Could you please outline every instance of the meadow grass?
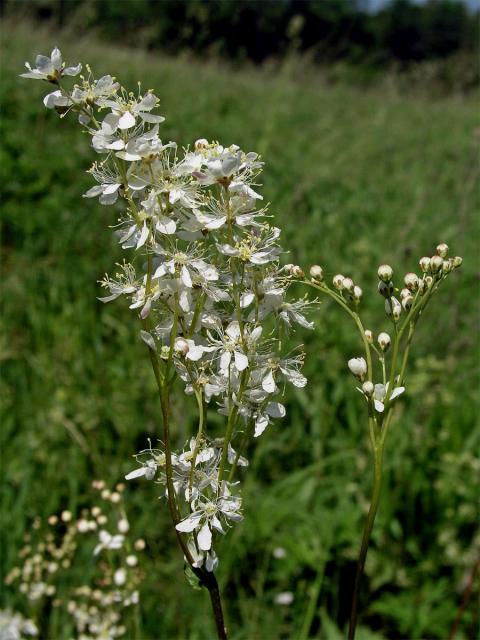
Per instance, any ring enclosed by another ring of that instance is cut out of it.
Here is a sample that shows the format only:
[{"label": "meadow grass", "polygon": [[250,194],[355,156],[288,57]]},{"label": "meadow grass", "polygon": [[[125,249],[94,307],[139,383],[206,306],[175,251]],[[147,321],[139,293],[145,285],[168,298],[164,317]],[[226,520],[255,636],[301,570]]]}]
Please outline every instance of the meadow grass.
[{"label": "meadow grass", "polygon": [[[133,51],[11,22],[2,24],[2,332],[1,336],[3,494],[2,569],[10,568],[35,515],[46,516],[63,508],[78,509],[86,503],[91,479],[102,478],[112,485],[133,467],[131,455],[160,434],[160,416],[151,370],[132,315],[121,302],[105,306],[96,300],[99,278],[123,257],[107,227],[115,221],[111,210],[80,198],[91,183],[85,172],[94,156],[73,122],[60,121],[40,103],[47,87],[19,79],[23,62],[58,45],[68,62],[89,61],[98,76],[110,72],[131,86],[138,80],[159,94],[166,119],[160,135],[183,144],[203,137],[261,152],[266,163],[263,193],[284,232],[285,260],[305,266],[319,262],[330,277],[337,272],[352,275],[364,290],[365,315],[376,329],[389,330],[376,289],[376,266],[387,260],[398,274],[416,269],[415,257],[432,253],[438,241],[447,242],[465,261],[429,309],[418,329],[406,394],[387,448],[385,485],[363,585],[360,638],[445,638],[461,604],[461,582],[479,554],[476,496],[480,431],[478,423],[478,277],[479,225],[477,95],[433,97],[424,92],[401,93],[393,77],[364,92],[341,84],[331,86],[299,59],[255,69]],[[222,542],[219,580],[224,589],[228,623],[233,639],[337,638],[346,623],[357,549],[372,477],[361,400],[346,370],[347,358],[361,354],[354,330],[327,301],[316,314],[316,332],[306,333],[308,387],[287,394],[288,421],[270,429],[248,454],[252,462],[244,483],[245,521]],[[126,499],[134,533],[147,539],[148,557],[142,603],[142,637],[204,639],[214,636],[206,594],[192,591],[179,575],[182,559],[173,539],[166,507],[155,484],[129,484]],[[174,439],[180,445],[193,430],[193,413],[181,393],[173,409]],[[68,638],[69,624],[58,611],[44,620],[44,638]],[[476,612],[468,606],[460,625],[461,638],[473,633]],[[20,593],[4,588],[2,606],[25,607]],[[275,594],[291,590],[296,596],[289,608],[274,605]],[[283,560],[272,556],[278,546],[287,550]]]}]

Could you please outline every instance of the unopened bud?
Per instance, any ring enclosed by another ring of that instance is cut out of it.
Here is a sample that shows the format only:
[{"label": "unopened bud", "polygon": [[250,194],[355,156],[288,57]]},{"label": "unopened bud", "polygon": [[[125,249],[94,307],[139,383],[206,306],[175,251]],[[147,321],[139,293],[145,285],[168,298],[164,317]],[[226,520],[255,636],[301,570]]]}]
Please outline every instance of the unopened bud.
[{"label": "unopened bud", "polygon": [[432,272],[436,273],[437,272],[442,268],[443,264],[443,258],[438,255],[436,255],[431,258],[430,263],[430,267]]},{"label": "unopened bud", "polygon": [[408,311],[411,307],[414,299],[412,295],[408,295],[403,298],[402,299],[401,303],[404,310]]},{"label": "unopened bud", "polygon": [[437,255],[443,258],[446,258],[448,254],[449,248],[447,244],[443,243],[441,243],[436,247],[436,251]]},{"label": "unopened bud", "polygon": [[343,275],[342,274],[338,274],[334,276],[332,281],[334,286],[336,289],[341,291],[343,288],[343,283],[345,279]]},{"label": "unopened bud", "polygon": [[452,270],[453,266],[452,261],[450,260],[444,260],[443,263],[442,270],[444,273],[448,273]]},{"label": "unopened bud", "polygon": [[454,268],[459,268],[462,264],[463,260],[462,257],[458,256],[457,256],[453,258],[453,264]]},{"label": "unopened bud", "polygon": [[404,278],[405,286],[411,291],[415,292],[418,288],[418,276],[414,273],[407,273]]},{"label": "unopened bud", "polygon": [[369,381],[367,381],[363,383],[362,388],[363,392],[367,397],[371,397],[373,395],[374,391],[374,386],[373,382]]},{"label": "unopened bud", "polygon": [[432,286],[434,280],[432,276],[426,276],[425,280],[425,284],[427,288]]},{"label": "unopened bud", "polygon": [[312,279],[319,281],[323,281],[324,276],[322,267],[318,265],[313,265],[310,269],[310,275]]},{"label": "unopened bud", "polygon": [[294,277],[299,278],[303,278],[304,276],[304,272],[299,265],[294,265],[291,271],[291,273]]},{"label": "unopened bud", "polygon": [[380,280],[384,282],[388,282],[392,279],[393,275],[393,270],[391,266],[386,264],[382,264],[378,269],[378,276]]},{"label": "unopened bud", "polygon": [[189,352],[189,346],[187,342],[184,338],[177,338],[175,341],[174,347],[176,352],[185,355]]},{"label": "unopened bud", "polygon": [[389,317],[393,317],[394,320],[396,320],[400,317],[402,309],[400,302],[394,297],[389,298],[391,299],[385,301],[385,309],[386,313]]},{"label": "unopened bud", "polygon": [[401,299],[411,296],[411,293],[409,289],[405,288],[403,288],[400,293],[400,295]]},{"label": "unopened bud", "polygon": [[356,285],[355,284],[353,291],[353,297],[356,302],[360,302],[361,299],[363,294],[362,288]]},{"label": "unopened bud", "polygon": [[426,287],[426,285],[425,280],[421,279],[423,280],[419,280],[418,287],[418,291],[419,295],[423,295],[425,291]]},{"label": "unopened bud", "polygon": [[378,285],[378,292],[385,298],[390,298],[390,297],[393,293],[393,283],[391,282],[385,283],[387,282],[380,281]]},{"label": "unopened bud", "polygon": [[365,335],[365,336],[368,343],[373,343],[374,337],[373,332],[370,330],[368,329],[364,331]]},{"label": "unopened bud", "polygon": [[348,361],[348,367],[353,375],[359,379],[363,380],[367,371],[367,366],[366,362],[364,358],[360,357],[361,358],[353,358]]},{"label": "unopened bud", "polygon": [[343,281],[343,288],[350,293],[352,293],[354,289],[354,283],[352,279],[348,277],[345,277]]},{"label": "unopened bud", "polygon": [[423,273],[428,273],[428,272],[430,268],[430,258],[428,257],[422,257],[419,262],[420,269],[421,269]]},{"label": "unopened bud", "polygon": [[388,333],[382,331],[379,335],[377,340],[380,347],[383,352],[387,351],[390,346],[391,342],[391,339]]},{"label": "unopened bud", "polygon": [[208,141],[204,138],[202,138],[195,141],[195,149],[200,149],[208,147],[209,145]]}]

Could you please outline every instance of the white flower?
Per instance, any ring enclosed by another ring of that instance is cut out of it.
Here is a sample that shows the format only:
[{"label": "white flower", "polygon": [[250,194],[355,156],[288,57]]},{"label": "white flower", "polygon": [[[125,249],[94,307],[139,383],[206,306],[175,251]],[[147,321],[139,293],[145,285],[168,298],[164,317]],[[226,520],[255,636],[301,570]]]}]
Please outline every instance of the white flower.
[{"label": "white flower", "polygon": [[101,530],[99,533],[99,545],[98,543],[94,550],[94,555],[98,555],[103,549],[110,550],[120,549],[122,547],[124,540],[124,535],[120,534],[112,535],[105,530]]},{"label": "white flower", "polygon": [[27,61],[25,65],[28,71],[20,76],[22,77],[41,80],[46,80],[50,82],[57,82],[63,75],[73,76],[77,75],[82,69],[82,65],[79,64],[74,67],[69,67],[65,68],[59,48],[54,48],[51,53],[51,58],[41,55],[37,55],[35,62],[36,68],[32,69],[31,65]]},{"label": "white flower", "polygon": [[241,498],[238,496],[232,496],[229,491],[228,484],[224,481],[220,494],[212,500],[199,499],[193,503],[195,510],[188,516],[175,526],[178,531],[187,533],[197,531],[197,540],[200,551],[210,551],[212,543],[212,528],[225,535],[220,518],[221,516],[226,524],[230,520],[238,522],[244,518],[241,514]]}]

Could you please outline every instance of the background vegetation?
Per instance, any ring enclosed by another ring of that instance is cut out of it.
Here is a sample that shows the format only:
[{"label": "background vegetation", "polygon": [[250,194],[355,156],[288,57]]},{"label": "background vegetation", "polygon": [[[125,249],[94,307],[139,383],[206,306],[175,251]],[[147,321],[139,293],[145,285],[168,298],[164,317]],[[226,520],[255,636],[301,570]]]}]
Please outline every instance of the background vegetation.
[{"label": "background vegetation", "polygon": [[[387,74],[366,90],[328,81],[329,77],[293,54],[282,63],[234,69],[221,63],[109,45],[69,32],[51,32],[10,21],[2,25],[2,256],[2,454],[3,496],[2,569],[10,569],[35,516],[84,506],[91,498],[89,483],[96,477],[113,484],[132,468],[131,454],[159,435],[160,416],[152,377],[132,314],[120,303],[102,306],[97,281],[122,255],[109,232],[113,211],[80,198],[91,182],[84,172],[94,157],[73,121],[59,121],[40,104],[47,87],[17,78],[24,60],[59,45],[68,61],[90,61],[97,75],[112,72],[132,87],[138,79],[161,95],[165,115],[162,138],[186,143],[203,136],[261,152],[265,160],[264,189],[291,253],[286,259],[304,265],[321,263],[331,277],[336,271],[352,275],[364,288],[366,325],[379,330],[388,328],[376,290],[376,265],[389,261],[398,275],[416,268],[417,257],[429,253],[443,240],[465,260],[423,319],[416,341],[407,394],[386,450],[386,481],[364,583],[360,638],[447,638],[461,605],[469,577],[480,556],[478,525],[479,426],[478,421],[478,275],[479,225],[477,92],[434,96],[420,86],[412,92],[398,76]],[[316,315],[316,333],[306,333],[308,386],[287,396],[288,419],[267,432],[249,453],[251,465],[244,482],[245,521],[222,543],[219,579],[225,592],[229,625],[234,640],[318,638],[336,640],[346,625],[355,562],[371,479],[362,401],[346,369],[346,359],[359,354],[355,331],[327,301]],[[181,575],[181,562],[156,485],[129,483],[126,501],[134,535],[146,537],[148,561],[142,595],[142,638],[209,639],[213,634],[206,594],[192,591]],[[180,393],[174,412],[175,438],[181,444],[194,426],[190,408]],[[477,584],[462,617],[457,638],[473,638],[478,623]],[[39,611],[44,638],[69,637],[69,622]],[[29,612],[20,593],[4,587],[1,604]],[[288,590],[295,594],[291,606],[277,606],[274,596]],[[285,558],[275,558],[276,548],[286,549]]]}]

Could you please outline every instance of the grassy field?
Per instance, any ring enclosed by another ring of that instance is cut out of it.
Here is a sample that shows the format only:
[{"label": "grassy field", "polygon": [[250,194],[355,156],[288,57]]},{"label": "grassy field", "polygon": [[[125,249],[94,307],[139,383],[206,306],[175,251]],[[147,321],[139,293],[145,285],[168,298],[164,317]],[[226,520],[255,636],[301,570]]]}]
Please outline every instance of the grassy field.
[{"label": "grassy field", "polygon": [[[47,87],[18,78],[24,62],[59,45],[68,62],[90,62],[98,76],[110,72],[132,87],[137,80],[160,95],[166,120],[161,137],[187,144],[202,136],[262,153],[266,163],[263,193],[284,232],[283,244],[291,251],[285,259],[307,266],[316,261],[329,273],[350,273],[364,288],[366,325],[388,330],[376,288],[376,265],[387,260],[399,274],[415,269],[418,256],[431,254],[440,240],[465,259],[423,319],[415,343],[406,394],[387,448],[385,486],[364,580],[360,638],[446,638],[458,612],[468,576],[480,555],[478,527],[479,426],[478,421],[478,307],[479,233],[478,96],[433,98],[425,92],[400,92],[393,77],[366,91],[328,83],[297,59],[279,67],[234,69],[198,60],[165,58],[9,23],[2,26],[2,333],[2,568],[9,571],[35,516],[84,507],[91,498],[90,481],[100,477],[113,486],[132,466],[131,455],[159,434],[160,418],[151,371],[131,313],[120,303],[101,306],[97,281],[122,256],[107,226],[114,221],[112,210],[80,198],[91,183],[85,172],[94,156],[73,120],[60,121],[40,103]],[[317,313],[315,333],[306,333],[308,387],[287,395],[288,420],[269,430],[249,453],[252,463],[244,482],[245,521],[222,542],[219,579],[225,595],[228,623],[233,640],[318,638],[336,640],[346,625],[356,555],[372,477],[361,399],[346,371],[345,361],[359,352],[355,331],[327,301]],[[204,640],[214,636],[206,594],[192,590],[182,576],[181,557],[170,531],[167,511],[154,484],[129,484],[125,498],[133,533],[147,540],[139,638]],[[69,621],[58,611],[42,617],[42,637],[61,640],[70,637]],[[174,408],[175,440],[181,444],[193,427],[193,414],[181,395]],[[478,620],[473,596],[462,617],[457,638],[473,638]],[[32,614],[18,590],[4,587],[2,604]],[[287,590],[295,594],[291,606],[275,605],[275,596]],[[281,560],[272,553],[278,547],[287,552]]]}]

